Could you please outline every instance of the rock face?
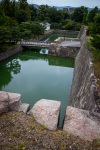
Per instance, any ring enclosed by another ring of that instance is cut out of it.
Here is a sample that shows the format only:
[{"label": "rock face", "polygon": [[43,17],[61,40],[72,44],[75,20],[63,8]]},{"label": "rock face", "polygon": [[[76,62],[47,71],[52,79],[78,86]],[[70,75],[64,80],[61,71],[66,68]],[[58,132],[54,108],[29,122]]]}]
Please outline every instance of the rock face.
[{"label": "rock face", "polygon": [[51,100],[42,99],[38,101],[33,107],[30,111],[30,112],[35,118],[38,123],[42,124],[47,128],[50,130],[56,130],[57,128],[58,120],[59,116],[60,106],[61,102],[59,101],[57,101]]},{"label": "rock face", "polygon": [[76,108],[69,106],[67,108],[64,124],[63,130],[66,131],[67,131],[75,135],[87,140],[91,140],[93,139],[100,138],[100,122],[98,118],[98,120],[89,113],[89,111],[84,110]]},{"label": "rock face", "polygon": [[64,46],[56,45],[56,43],[52,43],[49,47],[49,50],[48,55],[57,56],[64,57],[68,57],[75,58],[77,55],[79,51],[80,47],[74,46],[76,47],[70,46]]},{"label": "rock face", "polygon": [[7,112],[8,110],[8,94],[6,92],[0,91],[0,113]]},{"label": "rock face", "polygon": [[0,91],[0,113],[6,112],[10,110],[18,111],[21,103],[21,100],[20,102],[21,95],[16,93],[12,93],[8,92]]},{"label": "rock face", "polygon": [[19,112],[22,112],[27,113],[27,112],[29,109],[29,104],[25,103],[24,103],[20,105]]},{"label": "rock face", "polygon": [[85,27],[82,26],[80,33],[81,43],[81,48],[75,60],[75,65],[73,79],[71,90],[69,98],[69,104],[67,105],[81,109],[87,110],[92,112],[94,111],[98,113],[100,113],[100,107],[98,103],[99,98],[100,100],[99,89],[97,85],[97,80],[94,75],[94,68],[91,57],[90,53],[87,47],[85,41],[86,43],[86,32]]},{"label": "rock face", "polygon": [[18,111],[21,103],[21,99],[20,101],[21,97],[21,95],[17,93],[13,93],[7,92],[8,96],[9,100],[8,98],[9,104],[8,106],[10,110]]}]

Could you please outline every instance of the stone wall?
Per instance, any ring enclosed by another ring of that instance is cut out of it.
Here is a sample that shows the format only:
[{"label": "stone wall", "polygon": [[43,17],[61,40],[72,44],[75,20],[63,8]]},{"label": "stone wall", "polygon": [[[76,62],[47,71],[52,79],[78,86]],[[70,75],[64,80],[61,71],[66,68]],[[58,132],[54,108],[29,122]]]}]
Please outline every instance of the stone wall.
[{"label": "stone wall", "polygon": [[[88,110],[92,112],[97,111],[96,108],[97,110],[96,100],[100,98],[98,95],[97,86],[96,84],[97,80],[94,75],[93,65],[91,61],[91,58],[90,53],[88,49],[85,45],[86,37],[86,31],[84,27],[84,34],[82,34],[81,39],[82,43],[80,44],[82,45],[80,50],[75,60],[75,66],[73,78],[72,86],[69,99],[69,105],[80,109]],[[98,96],[95,96],[96,95]]]},{"label": "stone wall", "polygon": [[57,34],[61,34],[74,35],[78,35],[79,33],[79,31],[69,30],[54,30],[54,33]]},{"label": "stone wall", "polygon": [[0,61],[2,61],[15,54],[21,51],[22,51],[22,47],[20,45],[16,47],[11,49],[12,50],[5,51],[7,52],[0,53]]},{"label": "stone wall", "polygon": [[54,39],[54,43],[59,44],[63,41],[80,41],[80,39],[78,38],[68,38],[64,37],[61,37],[57,38],[55,41]]},{"label": "stone wall", "polygon": [[68,106],[66,112],[64,124],[63,130],[73,134],[73,135],[78,136],[85,140],[91,141],[95,139],[99,139],[100,137],[100,119],[99,119],[92,115],[91,114],[90,112],[86,110],[80,109],[74,107]]},{"label": "stone wall", "polygon": [[63,57],[68,57],[75,58],[76,57],[78,53],[80,48],[78,47],[64,46],[60,46],[55,44],[51,44],[53,45],[50,45],[48,55],[56,56]]},{"label": "stone wall", "polygon": [[50,47],[49,45],[49,50],[48,55],[56,56],[63,57],[68,57],[75,58],[77,55],[79,51],[80,47],[78,46],[60,46],[59,44],[63,41],[81,41],[82,33],[84,32],[79,33],[81,32],[77,31],[75,31],[71,30],[73,31],[61,30],[54,30],[53,34],[54,33],[62,34],[71,35],[79,35],[80,34],[80,38],[72,38],[60,37],[53,42],[55,43],[51,43]]},{"label": "stone wall", "polygon": [[76,36],[81,32],[77,31],[75,31],[71,30],[73,31],[63,30],[53,30],[48,33],[43,35],[41,35],[36,38],[32,40],[29,41],[40,41],[44,39],[49,37],[50,35],[54,34],[58,34],[71,35],[76,35]]},{"label": "stone wall", "polygon": [[82,28],[80,32],[79,37],[81,40],[81,48],[75,60],[75,66],[72,84],[69,100],[69,106],[67,106],[64,123],[63,130],[73,134],[82,138],[90,141],[94,139],[100,138],[100,109],[98,109],[100,106],[98,106],[96,101],[99,99],[100,99],[99,95],[99,91],[97,89],[97,83],[96,85],[97,80],[94,75],[93,65],[92,62],[90,53],[86,45],[86,31],[85,27],[82,26]]},{"label": "stone wall", "polygon": [[38,36],[38,37],[30,41],[40,41],[48,37],[54,33],[53,29],[52,31],[46,34]]}]

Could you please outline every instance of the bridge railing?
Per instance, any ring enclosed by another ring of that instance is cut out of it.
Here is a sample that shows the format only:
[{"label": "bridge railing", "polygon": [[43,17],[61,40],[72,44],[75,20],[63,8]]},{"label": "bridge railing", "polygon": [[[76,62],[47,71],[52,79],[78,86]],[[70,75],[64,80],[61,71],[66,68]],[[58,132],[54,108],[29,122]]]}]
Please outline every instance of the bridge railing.
[{"label": "bridge railing", "polygon": [[51,44],[52,43],[44,42],[32,42],[28,41],[30,42],[26,41],[28,42],[24,41],[19,42],[20,45],[25,46],[31,46],[29,45],[34,46],[50,46]]}]

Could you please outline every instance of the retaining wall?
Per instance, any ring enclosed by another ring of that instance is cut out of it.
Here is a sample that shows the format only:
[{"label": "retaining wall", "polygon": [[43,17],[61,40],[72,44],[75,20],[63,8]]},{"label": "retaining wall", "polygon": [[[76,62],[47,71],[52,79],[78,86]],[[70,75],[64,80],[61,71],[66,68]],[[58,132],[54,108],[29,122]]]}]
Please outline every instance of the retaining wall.
[{"label": "retaining wall", "polygon": [[99,95],[99,91],[97,89],[97,83],[96,85],[97,80],[94,75],[93,65],[91,61],[91,56],[89,51],[85,44],[86,44],[86,31],[85,27],[82,27],[80,34],[81,44],[81,48],[75,60],[75,65],[73,78],[71,90],[70,92],[69,103],[66,110],[65,118],[64,123],[63,130],[73,134],[87,140],[91,141],[91,140],[100,138],[100,109],[96,102],[99,98],[100,99]]},{"label": "retaining wall", "polygon": [[12,50],[5,51],[7,52],[0,53],[0,61],[2,61],[15,54],[21,51],[22,51],[22,47],[20,45],[16,47],[11,49]]},{"label": "retaining wall", "polygon": [[64,30],[52,30],[52,31],[46,34],[38,36],[38,37],[30,41],[40,41],[44,39],[49,37],[50,35],[54,34],[58,34],[71,35],[78,35],[79,33],[79,31],[75,31],[71,30],[72,31]]},{"label": "retaining wall", "polygon": [[[97,110],[96,100],[100,98],[98,95],[97,86],[96,81],[97,83],[97,80],[94,75],[94,71],[92,61],[91,63],[91,58],[89,50],[87,49],[85,45],[86,39],[86,31],[84,27],[84,34],[82,30],[81,43],[82,41],[81,45],[82,45],[80,50],[75,60],[75,65],[73,79],[72,86],[69,99],[69,105],[74,107],[82,109],[91,111],[92,112],[97,111],[96,108]],[[95,96],[96,95],[98,96]]]},{"label": "retaining wall", "polygon": [[78,35],[79,33],[79,31],[69,30],[54,30],[54,33],[57,34],[61,34],[74,35]]},{"label": "retaining wall", "polygon": [[53,45],[50,45],[48,55],[55,56],[64,57],[68,57],[75,58],[77,55],[79,51],[80,47],[76,47],[66,46],[60,46],[55,44],[51,44]]},{"label": "retaining wall", "polygon": [[80,40],[82,35],[83,34],[83,30],[81,28],[82,31],[78,32],[80,31],[75,31],[71,30],[73,31],[61,30],[54,30],[53,34],[54,33],[62,34],[69,35],[78,35],[80,38],[72,38],[60,37],[54,41],[54,43],[50,45],[48,55],[56,56],[63,57],[68,57],[75,58],[77,55],[79,51],[80,47],[78,46],[61,46],[57,44],[59,44],[63,41],[82,41]]}]

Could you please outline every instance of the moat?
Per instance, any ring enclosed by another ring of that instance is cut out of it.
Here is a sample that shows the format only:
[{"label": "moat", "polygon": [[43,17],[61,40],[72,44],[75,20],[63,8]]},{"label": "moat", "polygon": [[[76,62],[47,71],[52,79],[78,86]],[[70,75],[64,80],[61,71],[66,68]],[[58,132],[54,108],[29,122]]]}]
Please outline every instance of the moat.
[{"label": "moat", "polygon": [[74,59],[68,58],[67,58],[54,57],[43,54],[38,53],[40,52],[27,50],[19,53],[9,58],[2,62],[0,62],[0,90],[5,91],[20,93],[22,96],[22,102],[25,103],[29,103],[31,107],[39,100],[42,99],[46,99],[57,100],[61,101],[61,105],[60,124],[61,127],[63,120],[68,100],[68,98],[72,81],[74,66]]}]

